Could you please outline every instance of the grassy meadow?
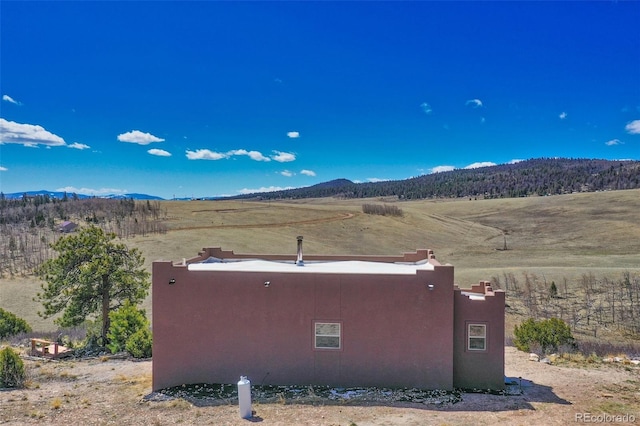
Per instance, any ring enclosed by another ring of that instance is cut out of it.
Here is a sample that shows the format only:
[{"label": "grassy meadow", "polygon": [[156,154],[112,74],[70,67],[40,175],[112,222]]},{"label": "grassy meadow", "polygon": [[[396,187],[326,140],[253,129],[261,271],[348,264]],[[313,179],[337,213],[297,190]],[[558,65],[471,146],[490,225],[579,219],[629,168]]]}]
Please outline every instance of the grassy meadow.
[{"label": "grassy meadow", "polygon": [[[162,208],[166,210],[167,233],[138,236],[124,240],[129,247],[137,247],[143,252],[149,271],[154,260],[178,260],[195,256],[201,248],[218,246],[240,253],[290,253],[295,258],[297,235],[304,235],[304,254],[396,254],[421,248],[433,249],[438,260],[455,266],[456,282],[463,287],[507,273],[520,277],[524,272],[535,275],[546,282],[567,280],[570,286],[584,274],[593,273],[595,277],[617,279],[626,271],[640,274],[640,189],[541,197],[483,200],[427,200],[399,202],[392,199],[343,200],[333,198],[270,202],[242,201],[162,201]],[[0,279],[0,306],[27,320],[35,330],[50,331],[56,328],[51,319],[44,320],[37,315],[40,305],[32,300],[40,288],[40,281],[32,277]],[[365,204],[395,204],[403,211],[403,216],[383,216],[364,214],[361,207]],[[151,304],[149,296],[144,305],[150,315]],[[510,325],[518,318],[507,318]]]}]

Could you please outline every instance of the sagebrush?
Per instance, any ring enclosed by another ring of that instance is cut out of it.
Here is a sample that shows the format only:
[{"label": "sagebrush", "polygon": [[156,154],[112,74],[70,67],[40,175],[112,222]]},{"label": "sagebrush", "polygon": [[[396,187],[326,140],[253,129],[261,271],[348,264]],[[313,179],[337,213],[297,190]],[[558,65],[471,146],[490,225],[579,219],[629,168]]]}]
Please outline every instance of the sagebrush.
[{"label": "sagebrush", "polygon": [[524,351],[531,351],[533,347],[538,348],[544,354],[558,351],[558,348],[562,346],[567,347],[575,344],[569,325],[560,319],[556,318],[552,318],[539,321],[529,318],[519,325],[516,325],[514,329],[514,338],[513,342],[518,349]]},{"label": "sagebrush", "polygon": [[1,308],[0,309],[0,339],[4,339],[10,337],[23,333],[30,333],[32,330],[28,323],[23,319],[16,316],[16,315]]},{"label": "sagebrush", "polygon": [[6,347],[0,351],[0,388],[15,388],[23,386],[25,379],[25,372],[24,363],[16,352],[11,347]]}]

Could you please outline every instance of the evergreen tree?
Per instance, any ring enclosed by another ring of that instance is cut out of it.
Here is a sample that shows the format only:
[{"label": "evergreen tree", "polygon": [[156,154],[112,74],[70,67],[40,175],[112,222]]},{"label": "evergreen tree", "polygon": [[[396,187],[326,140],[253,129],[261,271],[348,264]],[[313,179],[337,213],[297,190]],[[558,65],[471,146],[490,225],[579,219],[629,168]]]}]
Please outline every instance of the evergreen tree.
[{"label": "evergreen tree", "polygon": [[109,313],[118,308],[127,300],[136,305],[146,297],[150,285],[149,274],[143,267],[144,259],[137,249],[128,249],[124,244],[114,243],[115,234],[105,233],[102,229],[92,226],[82,230],[77,234],[61,238],[51,246],[58,254],[57,258],[46,261],[40,269],[38,274],[47,282],[42,284],[43,293],[38,293],[37,300],[43,303],[44,311],[40,315],[46,318],[62,312],[61,316],[55,322],[62,326],[75,326],[81,324],[89,316],[95,315],[101,317],[102,323],[101,337],[105,346],[108,341],[107,337],[110,325]]}]

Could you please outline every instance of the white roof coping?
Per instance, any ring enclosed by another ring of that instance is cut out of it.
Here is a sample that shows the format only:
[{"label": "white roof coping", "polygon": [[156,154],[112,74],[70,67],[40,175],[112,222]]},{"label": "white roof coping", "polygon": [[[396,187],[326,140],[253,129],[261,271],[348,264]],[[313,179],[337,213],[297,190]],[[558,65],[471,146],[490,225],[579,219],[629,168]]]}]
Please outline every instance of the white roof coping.
[{"label": "white roof coping", "polygon": [[414,275],[420,270],[434,270],[434,266],[429,263],[392,263],[365,261],[305,261],[303,266],[299,266],[292,262],[283,262],[260,260],[244,260],[240,261],[228,261],[212,263],[193,263],[188,265],[188,271],[221,271],[299,273],[368,274]]},{"label": "white roof coping", "polygon": [[485,295],[483,294],[473,292],[461,291],[462,295],[469,297],[470,300],[483,301],[485,300]]}]

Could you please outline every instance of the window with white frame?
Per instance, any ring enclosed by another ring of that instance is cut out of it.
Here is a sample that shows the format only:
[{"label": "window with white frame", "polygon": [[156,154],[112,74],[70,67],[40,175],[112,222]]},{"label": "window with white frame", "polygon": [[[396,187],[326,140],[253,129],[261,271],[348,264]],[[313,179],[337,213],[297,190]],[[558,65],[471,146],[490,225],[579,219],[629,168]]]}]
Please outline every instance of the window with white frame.
[{"label": "window with white frame", "polygon": [[341,349],[341,324],[334,322],[315,322],[314,325],[315,330],[314,345],[314,349]]},{"label": "window with white frame", "polygon": [[487,335],[486,324],[473,324],[469,323],[467,331],[467,349],[470,351],[487,351]]}]

